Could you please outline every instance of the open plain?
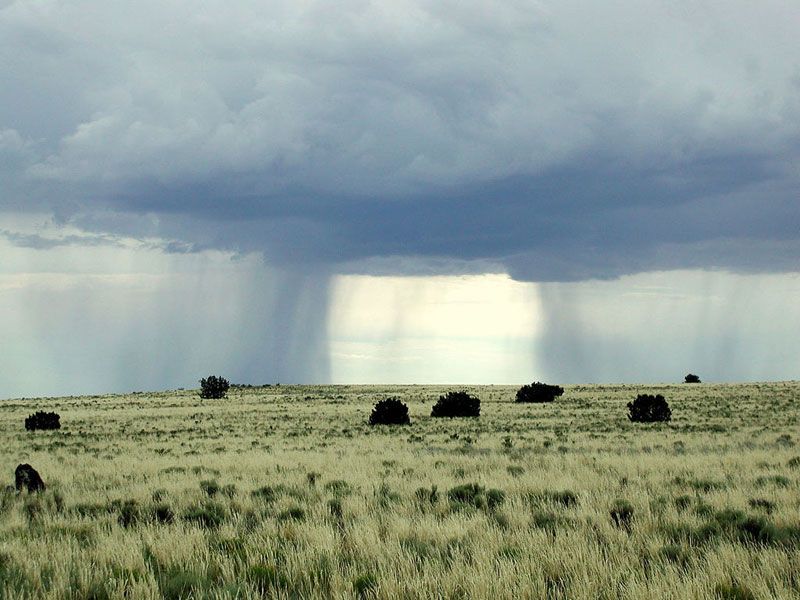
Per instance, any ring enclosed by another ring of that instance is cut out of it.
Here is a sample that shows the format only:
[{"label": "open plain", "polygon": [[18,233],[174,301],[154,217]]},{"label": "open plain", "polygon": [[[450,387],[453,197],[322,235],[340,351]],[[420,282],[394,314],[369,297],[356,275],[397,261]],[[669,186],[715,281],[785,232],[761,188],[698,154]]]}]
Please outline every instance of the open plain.
[{"label": "open plain", "polygon": [[[548,404],[514,403],[516,386],[302,386],[232,387],[225,400],[202,400],[194,390],[102,396],[0,401],[0,453],[4,483],[13,484],[16,464],[29,463],[40,473],[48,488],[37,494],[6,489],[0,498],[0,598],[221,598],[676,598],[800,598],[800,382],[723,385],[567,385],[563,396]],[[461,388],[481,398],[480,418],[431,418],[431,407],[441,393]],[[673,412],[669,424],[629,423],[626,404],[642,392],[664,394]],[[409,426],[369,426],[371,406],[392,395],[409,405]],[[60,413],[61,430],[26,432],[23,420],[38,409]]]}]

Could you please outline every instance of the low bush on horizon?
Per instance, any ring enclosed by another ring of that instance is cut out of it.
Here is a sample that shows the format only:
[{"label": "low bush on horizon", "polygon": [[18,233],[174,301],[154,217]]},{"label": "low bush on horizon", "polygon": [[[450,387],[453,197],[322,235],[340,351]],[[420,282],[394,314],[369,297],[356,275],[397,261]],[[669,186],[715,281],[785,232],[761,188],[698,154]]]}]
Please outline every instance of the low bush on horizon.
[{"label": "low bush on horizon", "polygon": [[369,425],[409,425],[410,421],[407,405],[396,398],[387,398],[376,403],[369,418]]},{"label": "low bush on horizon", "polygon": [[663,395],[640,394],[634,401],[627,404],[629,412],[628,417],[630,421],[647,423],[654,422],[667,422],[671,420],[671,410]]},{"label": "low bush on horizon", "polygon": [[37,411],[29,416],[25,420],[25,429],[29,431],[42,430],[56,430],[61,428],[60,415],[54,412]]},{"label": "low bush on horizon", "polygon": [[230,386],[228,380],[223,377],[211,375],[210,377],[200,379],[201,388],[200,393],[200,397],[204,399],[220,399],[225,398]]},{"label": "low bush on horizon", "polygon": [[469,394],[463,391],[453,392],[451,391],[441,396],[433,407],[431,413],[431,417],[480,417],[480,399]]},{"label": "low bush on horizon", "polygon": [[557,385],[549,385],[544,383],[536,382],[529,385],[522,386],[516,393],[515,401],[519,403],[540,403],[553,402],[555,398],[564,394],[564,388]]}]

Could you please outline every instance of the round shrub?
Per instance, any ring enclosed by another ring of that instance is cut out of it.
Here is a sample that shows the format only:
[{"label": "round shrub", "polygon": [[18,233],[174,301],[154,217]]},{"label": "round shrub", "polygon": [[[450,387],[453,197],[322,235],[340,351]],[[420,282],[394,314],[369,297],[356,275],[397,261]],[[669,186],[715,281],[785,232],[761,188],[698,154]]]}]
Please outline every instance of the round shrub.
[{"label": "round shrub", "polygon": [[445,395],[440,396],[438,400],[432,409],[431,417],[479,417],[480,413],[480,400],[476,397],[472,396],[465,392],[449,392]]},{"label": "round shrub", "polygon": [[396,398],[387,398],[376,403],[369,418],[370,425],[406,425],[410,424],[407,405]]},{"label": "round shrub", "polygon": [[25,429],[29,431],[40,430],[52,430],[61,429],[60,416],[54,412],[49,412],[39,411],[25,418]]},{"label": "round shrub", "polygon": [[637,396],[636,400],[627,404],[629,411],[628,417],[631,422],[667,422],[671,420],[671,410],[665,398],[661,395],[641,394]]},{"label": "round shrub", "polygon": [[698,375],[689,373],[685,376],[684,381],[686,383],[701,383],[700,377]]},{"label": "round shrub", "polygon": [[522,386],[516,393],[516,402],[537,403],[552,402],[557,397],[563,395],[564,391],[562,387],[555,385],[549,385],[544,383],[536,382],[529,385]]},{"label": "round shrub", "polygon": [[200,397],[206,399],[220,399],[225,397],[230,386],[229,382],[225,378],[212,375],[207,378],[202,378],[200,381],[201,386]]}]

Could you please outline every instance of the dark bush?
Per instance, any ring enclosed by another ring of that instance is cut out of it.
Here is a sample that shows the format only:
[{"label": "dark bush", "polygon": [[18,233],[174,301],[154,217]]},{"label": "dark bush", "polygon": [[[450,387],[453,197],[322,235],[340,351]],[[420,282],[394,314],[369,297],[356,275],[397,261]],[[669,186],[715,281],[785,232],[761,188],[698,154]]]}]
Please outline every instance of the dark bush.
[{"label": "dark bush", "polygon": [[406,425],[410,424],[407,405],[396,398],[390,398],[379,401],[375,405],[369,419],[370,425]]},{"label": "dark bush", "polygon": [[39,411],[25,418],[25,427],[27,431],[42,430],[52,430],[61,429],[60,416],[54,412],[49,412]]},{"label": "dark bush", "polygon": [[463,391],[461,392],[449,392],[445,395],[441,396],[433,407],[431,414],[432,417],[479,417],[480,413],[480,400]]},{"label": "dark bush", "polygon": [[516,402],[539,403],[550,402],[554,401],[556,397],[563,395],[564,391],[562,387],[555,385],[549,385],[544,383],[536,382],[529,385],[522,386],[516,393]]},{"label": "dark bush", "polygon": [[684,382],[687,383],[701,383],[700,377],[698,375],[692,374],[690,373],[685,376]]},{"label": "dark bush", "polygon": [[627,404],[629,411],[628,417],[631,422],[667,422],[671,420],[671,411],[667,402],[661,394],[657,395],[641,394],[637,396],[636,400]]},{"label": "dark bush", "polygon": [[202,378],[200,381],[201,386],[200,397],[206,399],[220,399],[225,397],[230,386],[229,382],[225,378],[212,375],[207,378]]}]

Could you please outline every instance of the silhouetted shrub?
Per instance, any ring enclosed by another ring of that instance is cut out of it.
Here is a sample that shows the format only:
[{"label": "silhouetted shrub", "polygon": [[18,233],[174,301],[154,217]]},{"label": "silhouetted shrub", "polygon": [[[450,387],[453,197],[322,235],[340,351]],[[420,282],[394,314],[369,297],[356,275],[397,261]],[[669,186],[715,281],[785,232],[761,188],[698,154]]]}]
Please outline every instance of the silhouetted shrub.
[{"label": "silhouetted shrub", "polygon": [[200,381],[201,386],[200,397],[206,399],[220,399],[225,397],[230,386],[229,382],[225,378],[212,375],[207,378],[202,378]]},{"label": "silhouetted shrub", "polygon": [[536,403],[553,402],[557,396],[563,395],[564,391],[562,387],[555,385],[549,385],[544,383],[536,382],[529,385],[522,386],[516,393],[516,402]]},{"label": "silhouetted shrub", "polygon": [[701,383],[700,377],[697,375],[689,373],[685,377],[684,383]]},{"label": "silhouetted shrub", "polygon": [[37,411],[29,416],[25,420],[25,429],[29,431],[40,430],[52,430],[61,429],[60,416],[54,412]]},{"label": "silhouetted shrub", "polygon": [[433,407],[431,414],[432,417],[479,417],[480,413],[480,400],[472,396],[465,392],[449,392],[445,395],[441,396]]},{"label": "silhouetted shrub", "polygon": [[407,405],[396,398],[390,398],[379,401],[375,405],[369,419],[370,425],[406,425],[410,424]]},{"label": "silhouetted shrub", "polygon": [[628,417],[631,422],[667,422],[671,420],[671,410],[665,398],[661,395],[641,394],[637,396],[636,400],[627,404],[629,411]]}]

